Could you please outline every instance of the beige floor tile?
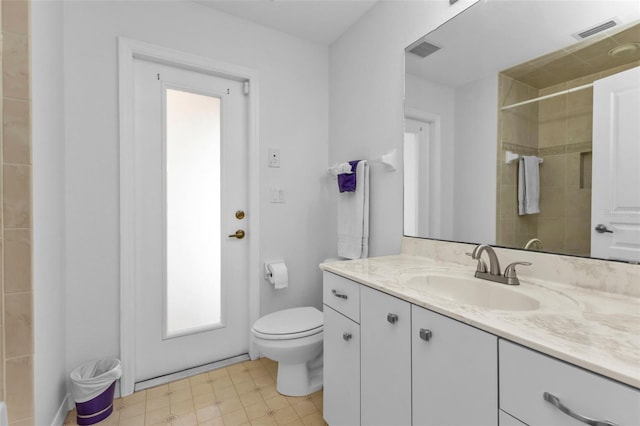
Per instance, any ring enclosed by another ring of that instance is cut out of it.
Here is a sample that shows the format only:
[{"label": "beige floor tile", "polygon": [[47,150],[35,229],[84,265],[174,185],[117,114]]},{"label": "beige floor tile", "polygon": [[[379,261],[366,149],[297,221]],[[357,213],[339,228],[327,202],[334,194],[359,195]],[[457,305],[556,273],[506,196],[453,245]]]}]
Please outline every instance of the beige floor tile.
[{"label": "beige floor tile", "polygon": [[240,395],[253,391],[255,391],[257,387],[254,381],[253,381],[250,376],[249,378],[241,381],[235,382],[235,388],[238,395]]},{"label": "beige floor tile", "polygon": [[193,400],[195,409],[203,408],[203,407],[214,404],[216,401],[215,395],[210,394],[206,394],[204,395],[200,395],[194,396]]},{"label": "beige floor tile", "polygon": [[249,420],[244,410],[239,410],[222,416],[222,418],[225,426],[239,426],[249,422]]},{"label": "beige floor tile", "polygon": [[145,413],[131,417],[125,418],[120,418],[119,426],[144,426],[145,424]]},{"label": "beige floor tile", "polygon": [[270,409],[264,402],[258,402],[254,404],[245,407],[245,411],[249,420],[253,421],[259,418],[267,416],[271,414],[274,414],[274,410]]},{"label": "beige floor tile", "polygon": [[151,388],[146,390],[147,400],[148,401],[152,399],[157,398],[168,396],[169,389],[169,385],[162,385],[157,387]]},{"label": "beige floor tile", "polygon": [[165,425],[171,425],[171,418],[170,409],[168,405],[163,407],[153,410],[146,412],[145,423],[146,426]]},{"label": "beige floor tile", "polygon": [[238,394],[234,386],[229,386],[231,387],[227,387],[216,389],[214,389],[214,393],[216,398],[216,400],[237,399],[239,395]]},{"label": "beige floor tile", "polygon": [[192,384],[191,388],[191,392],[194,397],[198,395],[210,394],[214,394],[213,388],[210,383],[206,382],[202,382],[204,383],[200,383]]},{"label": "beige floor tile", "polygon": [[199,423],[202,423],[222,416],[222,414],[219,405],[211,404],[196,410],[196,416]]},{"label": "beige floor tile", "polygon": [[287,425],[292,423],[300,419],[296,412],[290,405],[286,407],[275,411],[274,417],[278,425]]},{"label": "beige floor tile", "polygon": [[266,416],[255,420],[251,421],[251,425],[254,426],[277,426],[277,422],[273,416]]},{"label": "beige floor tile", "polygon": [[297,403],[291,405],[293,408],[298,415],[298,416],[302,418],[306,416],[311,414],[318,413],[318,410],[311,400],[304,400]]},{"label": "beige floor tile", "polygon": [[200,426],[225,426],[222,417],[218,417],[204,422],[200,422],[199,425]]},{"label": "beige floor tile", "polygon": [[122,400],[125,404],[130,405],[141,402],[146,401],[146,390],[141,390],[143,391],[134,392],[134,393],[123,398],[122,399]]},{"label": "beige floor tile", "polygon": [[321,414],[317,413],[318,414],[313,414],[302,418],[303,424],[306,426],[325,426],[327,425],[323,418]]},{"label": "beige floor tile", "polygon": [[189,413],[195,413],[195,407],[192,399],[186,399],[177,401],[171,400],[170,407],[171,414],[177,416],[183,415]]},{"label": "beige floor tile", "polygon": [[[142,414],[144,417],[145,411],[145,401],[141,402],[138,402],[130,405],[125,402],[124,401],[118,410],[119,412],[121,422],[126,419],[137,417]],[[144,423],[144,419],[143,417],[143,425]]]},{"label": "beige floor tile", "polygon": [[146,412],[154,411],[155,410],[166,407],[168,409],[169,409],[170,403],[170,397],[168,396],[164,396],[156,398],[148,400],[147,399],[146,406]]},{"label": "beige floor tile", "polygon": [[180,390],[182,389],[186,389],[190,388],[190,380],[187,378],[173,382],[169,383],[169,390],[174,391]]},{"label": "beige floor tile", "polygon": [[265,400],[279,396],[281,396],[277,391],[274,384],[269,386],[260,386],[258,387],[258,391]]},{"label": "beige floor tile", "polygon": [[195,385],[202,383],[207,383],[210,379],[208,372],[206,373],[199,374],[197,375],[189,378],[190,383],[192,387]]},{"label": "beige floor tile", "polygon": [[[110,417],[96,426],[237,426],[254,425],[266,426],[281,425],[326,426],[322,417],[322,391],[303,397],[286,397],[277,393],[276,386],[277,363],[264,358],[216,370],[168,384],[137,392],[124,398],[114,399],[114,411]],[[65,425],[76,425],[76,411],[71,409],[65,420]]]},{"label": "beige floor tile", "polygon": [[199,424],[198,423],[195,412],[191,412],[189,413],[188,413],[176,416],[172,421],[172,426],[196,426]]},{"label": "beige floor tile", "polygon": [[285,397],[281,395],[277,395],[267,399],[265,399],[265,402],[270,409],[275,410],[279,410],[290,406],[286,398],[287,397]]},{"label": "beige floor tile", "polygon": [[185,400],[189,400],[193,399],[193,396],[191,392],[191,387],[186,387],[188,388],[183,388],[172,391],[170,391],[170,395],[169,396],[172,403]]},{"label": "beige floor tile", "polygon": [[254,391],[243,394],[239,396],[240,399],[242,403],[245,408],[250,405],[253,405],[260,402],[264,402],[264,400],[261,395],[258,391],[254,390]]},{"label": "beige floor tile", "polygon": [[219,403],[220,410],[223,416],[224,416],[233,412],[243,410],[243,406],[239,398],[231,398],[233,399],[223,400]]}]

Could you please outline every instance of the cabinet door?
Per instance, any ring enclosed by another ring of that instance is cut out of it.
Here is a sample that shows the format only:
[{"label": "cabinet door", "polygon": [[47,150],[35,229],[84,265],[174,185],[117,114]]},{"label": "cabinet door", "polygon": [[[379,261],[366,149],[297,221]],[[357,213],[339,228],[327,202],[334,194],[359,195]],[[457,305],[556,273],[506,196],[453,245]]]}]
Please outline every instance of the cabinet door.
[{"label": "cabinet door", "polygon": [[360,293],[361,305],[360,311],[361,327],[361,416],[362,424],[367,426],[384,425],[411,425],[411,308],[409,303],[362,285]]},{"label": "cabinet door", "polygon": [[359,325],[325,305],[324,310],[324,364],[323,377],[324,383],[323,402],[324,420],[332,426],[360,425],[360,332]]},{"label": "cabinet door", "polygon": [[413,425],[498,425],[498,406],[497,337],[459,322],[414,305],[412,309],[412,377]]},{"label": "cabinet door", "polygon": [[[577,426],[583,423],[571,417],[554,405],[551,401],[560,404],[577,415],[621,425],[640,425],[640,391],[629,386],[622,384],[505,340],[500,340],[500,408],[511,415],[532,426],[542,425]],[[544,399],[545,393],[549,394],[550,401]]]}]

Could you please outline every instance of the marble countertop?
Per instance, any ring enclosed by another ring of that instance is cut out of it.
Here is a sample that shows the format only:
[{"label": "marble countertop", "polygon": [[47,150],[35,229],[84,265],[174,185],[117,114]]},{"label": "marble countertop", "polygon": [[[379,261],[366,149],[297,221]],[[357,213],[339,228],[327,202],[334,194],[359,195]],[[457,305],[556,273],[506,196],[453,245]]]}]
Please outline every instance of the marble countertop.
[{"label": "marble countertop", "polygon": [[484,298],[480,305],[460,302],[430,291],[420,284],[420,277],[430,274],[445,276],[450,274],[472,278],[476,268],[437,262],[430,258],[408,255],[397,255],[320,264],[321,269],[331,272],[457,320],[493,334],[640,389],[640,298],[540,280],[522,275],[520,279],[520,286],[508,286],[503,290],[528,296],[537,302],[537,308],[528,310],[504,310],[486,303],[486,293],[492,293],[491,286],[502,286],[498,292],[506,285],[478,279],[477,285],[484,290],[477,293],[479,298]]}]

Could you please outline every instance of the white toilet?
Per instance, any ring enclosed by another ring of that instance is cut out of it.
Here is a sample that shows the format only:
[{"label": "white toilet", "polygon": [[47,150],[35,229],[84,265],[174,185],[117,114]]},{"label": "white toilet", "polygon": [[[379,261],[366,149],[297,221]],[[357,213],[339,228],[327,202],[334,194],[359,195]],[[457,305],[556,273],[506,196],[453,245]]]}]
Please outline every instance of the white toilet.
[{"label": "white toilet", "polygon": [[274,312],[258,319],[254,324],[252,330],[252,339],[260,353],[264,356],[278,362],[278,372],[276,389],[281,394],[289,396],[304,396],[320,390],[322,387],[323,313],[313,307],[300,307]]}]

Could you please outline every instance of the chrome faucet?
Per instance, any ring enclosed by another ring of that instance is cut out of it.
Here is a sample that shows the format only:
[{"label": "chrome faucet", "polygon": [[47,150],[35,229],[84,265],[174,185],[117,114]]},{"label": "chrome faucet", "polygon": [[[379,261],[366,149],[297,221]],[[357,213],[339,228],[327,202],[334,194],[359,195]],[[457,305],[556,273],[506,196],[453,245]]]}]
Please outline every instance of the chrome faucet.
[{"label": "chrome faucet", "polygon": [[[474,248],[473,252],[469,254],[473,259],[478,261],[475,277],[505,284],[512,285],[519,285],[520,283],[516,273],[516,265],[521,265],[530,266],[531,262],[515,262],[510,264],[505,268],[504,275],[502,275],[499,261],[497,255],[492,247],[485,244],[481,244]],[[485,251],[489,257],[489,270],[487,273],[487,266],[481,256]]]}]

